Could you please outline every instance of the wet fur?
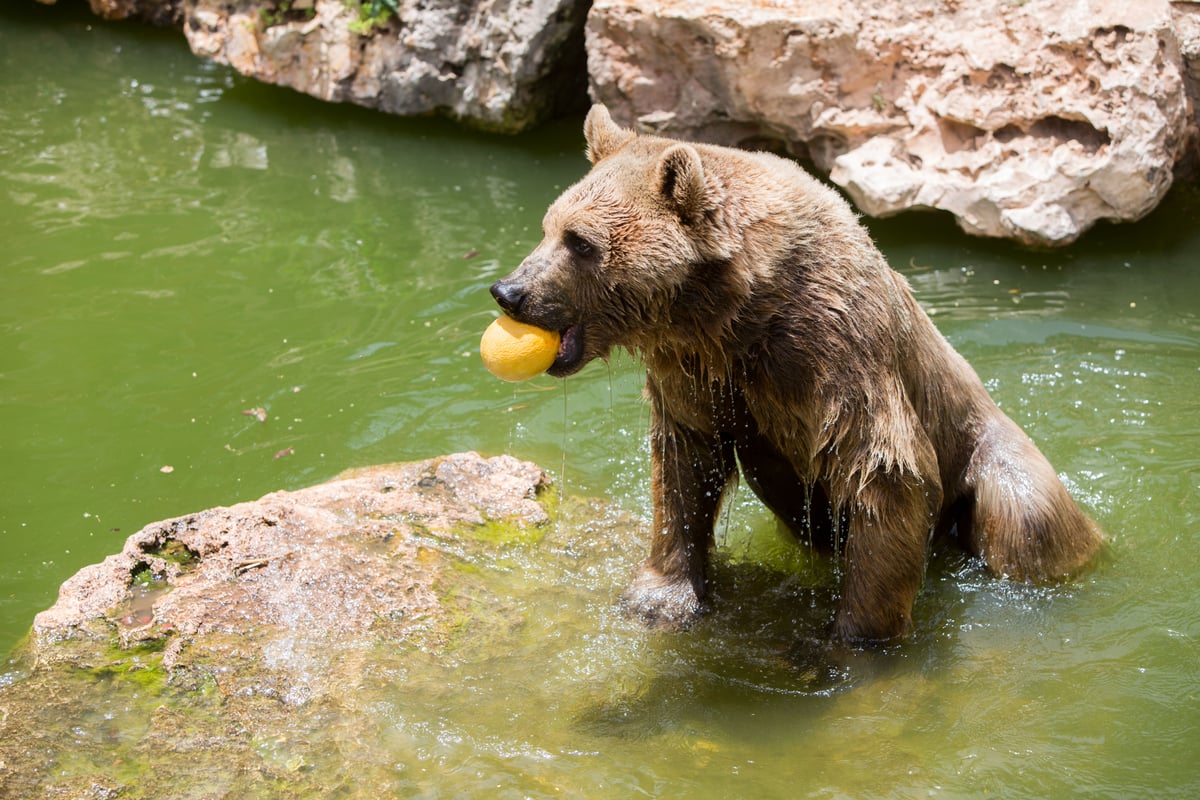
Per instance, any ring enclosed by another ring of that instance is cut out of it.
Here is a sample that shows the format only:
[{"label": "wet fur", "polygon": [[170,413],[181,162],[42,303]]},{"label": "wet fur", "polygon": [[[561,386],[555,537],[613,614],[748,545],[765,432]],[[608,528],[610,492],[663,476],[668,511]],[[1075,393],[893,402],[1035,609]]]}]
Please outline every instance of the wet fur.
[{"label": "wet fur", "polygon": [[845,201],[790,162],[774,156],[637,135],[614,124],[604,108],[597,105],[584,123],[593,170],[552,204],[544,220],[545,239],[516,271],[492,287],[502,306],[521,321],[561,331],[570,343],[550,372],[566,376],[615,347],[626,347],[645,359],[650,406],[654,513],[651,549],[624,597],[627,607],[654,625],[686,627],[702,610],[715,513],[739,466],[753,490],[800,535],[827,539],[836,528],[845,569],[834,634],[847,641],[891,641],[908,632],[932,532],[956,530],[965,547],[984,558],[993,573],[1023,581],[1068,576],[1088,563],[1102,544],[1095,526],[1078,508],[1036,446],[991,400],[975,372],[944,339],[915,301],[905,279],[890,269]]}]

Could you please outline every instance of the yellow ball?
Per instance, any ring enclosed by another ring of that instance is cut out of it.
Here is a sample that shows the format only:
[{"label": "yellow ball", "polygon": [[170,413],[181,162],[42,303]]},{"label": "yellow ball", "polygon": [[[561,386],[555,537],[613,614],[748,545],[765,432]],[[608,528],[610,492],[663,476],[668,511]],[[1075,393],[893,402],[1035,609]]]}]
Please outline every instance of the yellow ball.
[{"label": "yellow ball", "polygon": [[553,364],[559,348],[560,336],[557,332],[546,330],[519,322],[507,316],[500,316],[485,330],[480,343],[480,351],[485,367],[495,376],[503,380],[513,382],[526,380],[544,372]]}]

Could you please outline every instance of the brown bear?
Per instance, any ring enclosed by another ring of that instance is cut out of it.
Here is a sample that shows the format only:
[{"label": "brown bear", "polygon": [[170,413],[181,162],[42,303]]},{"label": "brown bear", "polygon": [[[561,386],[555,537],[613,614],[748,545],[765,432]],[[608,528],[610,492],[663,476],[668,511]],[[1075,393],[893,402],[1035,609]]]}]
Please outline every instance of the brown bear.
[{"label": "brown bear", "polygon": [[783,157],[636,134],[615,124],[604,107],[596,105],[583,126],[592,170],[553,203],[544,217],[542,242],[513,273],[492,285],[491,292],[504,311],[518,320],[562,334],[551,375],[566,376],[618,346],[639,354],[646,364],[651,420],[653,520],[651,549],[623,598],[626,607],[656,626],[685,627],[702,611],[715,513],[740,464],[746,483],[797,533],[833,548],[844,565],[833,634],[847,642],[889,642],[906,634],[934,532],[953,533],[997,575],[1028,581],[1066,576],[1089,563],[1103,541],[1029,437],[994,404],[975,372],[936,330],[902,276],[890,268],[844,199]]}]

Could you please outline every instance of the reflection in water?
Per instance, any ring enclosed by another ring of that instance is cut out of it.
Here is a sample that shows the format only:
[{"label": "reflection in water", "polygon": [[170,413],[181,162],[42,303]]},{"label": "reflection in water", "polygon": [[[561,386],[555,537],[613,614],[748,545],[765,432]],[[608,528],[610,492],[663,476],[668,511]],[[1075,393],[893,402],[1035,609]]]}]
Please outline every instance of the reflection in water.
[{"label": "reflection in water", "polygon": [[269,166],[267,147],[264,143],[249,134],[239,132],[225,138],[224,142],[219,141],[210,143],[208,149],[210,153],[209,167],[215,169],[235,167],[256,170],[267,170]]}]

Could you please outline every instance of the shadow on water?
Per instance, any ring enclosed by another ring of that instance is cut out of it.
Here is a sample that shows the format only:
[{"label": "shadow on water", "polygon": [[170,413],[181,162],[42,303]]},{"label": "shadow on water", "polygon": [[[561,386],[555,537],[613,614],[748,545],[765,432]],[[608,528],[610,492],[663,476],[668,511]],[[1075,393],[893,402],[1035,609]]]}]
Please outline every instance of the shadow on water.
[{"label": "shadow on water", "polygon": [[[713,563],[708,611],[693,628],[683,632],[637,632],[646,644],[637,650],[636,680],[628,681],[630,687],[577,712],[573,724],[588,735],[639,740],[703,729],[713,736],[743,737],[756,714],[764,713],[803,730],[840,711],[840,698],[857,692],[869,697],[884,688],[912,684],[927,685],[951,679],[959,670],[967,635],[982,628],[1002,627],[1007,623],[1026,629],[1049,623],[1048,611],[1058,599],[1067,600],[1082,588],[1078,582],[1038,587],[990,577],[981,561],[968,555],[951,542],[942,542],[932,554],[927,582],[914,611],[914,632],[904,642],[886,647],[853,647],[832,642],[828,634],[838,603],[837,577],[829,557],[809,554],[809,565],[797,571],[721,557]],[[638,629],[637,621],[625,620],[617,627]]]},{"label": "shadow on water", "polygon": [[639,671],[646,679],[632,690],[618,694],[580,712],[573,724],[591,736],[643,739],[706,728],[712,736],[737,736],[741,727],[760,710],[790,708],[797,724],[811,723],[830,708],[829,700],[877,678],[904,668],[905,657],[900,647],[887,650],[862,650],[832,644],[824,635],[835,603],[829,590],[799,585],[788,576],[753,565],[723,564],[714,569],[712,609],[693,629],[685,632],[651,632]]}]

